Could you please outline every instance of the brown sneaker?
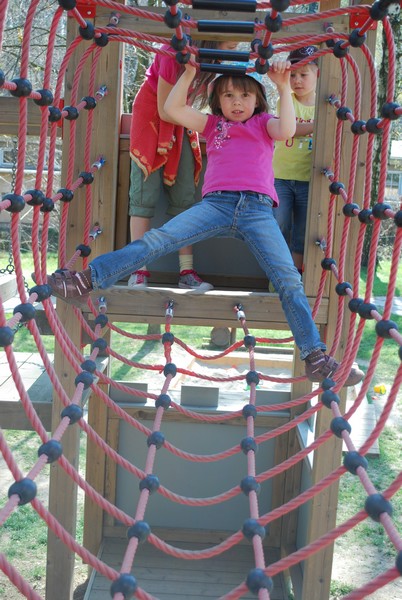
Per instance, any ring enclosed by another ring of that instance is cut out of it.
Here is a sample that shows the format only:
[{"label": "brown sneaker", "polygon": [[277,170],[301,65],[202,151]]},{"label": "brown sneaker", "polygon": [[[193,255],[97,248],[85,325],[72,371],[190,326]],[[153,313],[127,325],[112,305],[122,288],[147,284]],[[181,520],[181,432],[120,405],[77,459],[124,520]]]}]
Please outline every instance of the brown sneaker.
[{"label": "brown sneaker", "polygon": [[[324,379],[333,377],[339,367],[339,363],[332,357],[327,355],[321,350],[317,350],[310,354],[305,360],[305,373],[308,379],[313,382],[317,382],[321,383]],[[343,385],[345,387],[356,385],[364,378],[364,372],[360,370],[357,366],[352,366],[352,367],[346,380]]]},{"label": "brown sneaker", "polygon": [[60,270],[47,277],[47,282],[52,291],[52,294],[63,299],[68,299],[81,298],[86,296],[93,290],[91,278],[91,272],[89,268],[82,272],[70,271],[66,269]]}]

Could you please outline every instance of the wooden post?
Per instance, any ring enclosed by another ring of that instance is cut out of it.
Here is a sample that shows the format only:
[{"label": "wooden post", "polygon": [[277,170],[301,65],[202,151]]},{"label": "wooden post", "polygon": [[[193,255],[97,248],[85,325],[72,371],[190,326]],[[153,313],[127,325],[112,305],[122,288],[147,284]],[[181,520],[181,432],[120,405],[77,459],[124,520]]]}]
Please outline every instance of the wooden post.
[{"label": "wooden post", "polygon": [[[92,250],[93,254],[100,254],[113,249],[114,239],[115,203],[117,184],[118,138],[121,109],[121,43],[110,43],[102,49],[96,73],[95,86],[107,85],[108,94],[96,107],[93,114],[92,139],[91,161],[95,161],[102,154],[106,160],[105,166],[95,174],[93,186],[93,206],[92,223],[99,222],[104,233],[98,237]],[[48,538],[47,579],[46,597],[62,600],[70,600],[72,596],[74,554],[50,531]],[[49,509],[63,526],[74,536],[76,524],[77,487],[56,463],[51,470],[49,497]],[[66,255],[68,261],[73,254],[77,245],[83,242],[81,234],[85,205],[84,199],[85,189],[79,187],[69,208],[69,217]],[[81,343],[81,333],[71,306],[58,301],[57,311],[69,337],[78,349]],[[87,115],[84,110],[77,123],[76,153],[74,157],[74,180],[84,169],[84,149],[88,133],[85,128]],[[65,382],[65,388],[70,398],[74,392],[75,371],[68,362],[60,348],[55,346],[55,367],[59,377]],[[63,454],[77,469],[79,450],[79,428],[74,425],[63,439]],[[74,54],[69,64],[65,84],[65,104],[68,104],[74,74],[80,58],[90,42],[83,41]],[[62,180],[64,184],[67,170],[69,139],[69,124],[64,121]],[[78,99],[88,94],[90,68],[85,68],[82,74]],[[68,18],[67,45],[78,35],[78,24],[74,19]],[[53,409],[52,430],[60,421],[60,401],[55,396]]]},{"label": "wooden post", "polygon": [[[318,202],[326,203],[329,196],[328,181],[323,175],[319,176],[321,168],[332,165],[328,151],[333,151],[328,141],[333,138],[337,117],[324,118],[323,112],[335,111],[332,107],[319,107],[315,131],[314,174],[311,187],[312,203],[311,207],[313,214],[309,222],[311,231],[315,224],[314,209]],[[329,597],[333,554],[333,544],[310,558],[304,564],[303,590],[300,600],[321,600]],[[336,482],[311,500],[307,543],[315,540],[336,525],[339,484]],[[329,441],[314,453],[312,484],[317,483],[341,464],[342,452],[342,441],[333,435]],[[324,59],[320,74],[320,93],[340,93],[340,68],[333,56]],[[348,179],[350,166],[353,135],[350,130],[350,125],[345,124],[342,142],[341,180],[347,189],[350,183]],[[327,343],[330,345],[334,337],[338,308],[338,297],[335,291],[336,280],[329,277],[329,301],[328,324],[326,330]],[[364,100],[370,97],[371,90],[367,66],[360,50],[350,50],[358,65],[362,81],[362,109],[365,113],[363,118],[369,118]],[[365,157],[367,142],[367,136],[360,138],[358,166],[355,182],[356,201],[363,197]],[[352,281],[354,257],[359,223],[352,220],[348,240],[348,257],[345,267],[345,281]],[[338,259],[340,246],[343,222],[343,201],[340,196],[336,208],[333,258]],[[325,408],[318,413],[315,434],[316,438],[329,428],[333,413]],[[338,360],[342,360],[345,351],[350,315],[346,301],[344,315],[343,330],[337,354]],[[367,46],[374,54],[375,46],[375,31],[368,31]],[[354,85],[349,85],[348,106],[353,108]],[[341,411],[345,408],[346,396],[346,389],[340,391]],[[306,262],[309,270],[312,261],[308,258]],[[327,210],[325,205],[323,211]]]}]

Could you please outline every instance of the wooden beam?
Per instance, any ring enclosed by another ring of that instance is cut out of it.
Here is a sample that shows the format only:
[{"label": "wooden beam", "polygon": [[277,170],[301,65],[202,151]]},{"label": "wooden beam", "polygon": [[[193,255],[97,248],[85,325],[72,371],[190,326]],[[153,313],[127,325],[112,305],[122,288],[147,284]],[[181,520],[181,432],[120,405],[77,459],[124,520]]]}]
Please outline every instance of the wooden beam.
[{"label": "wooden beam", "polygon": [[[171,38],[175,30],[169,29],[163,21],[158,21],[128,14],[122,10],[117,27],[135,32]],[[188,8],[182,9],[183,18],[188,17],[196,21],[203,20],[238,21],[254,22],[257,18],[261,24],[264,20],[267,11],[261,10],[251,13],[204,10],[195,10]],[[300,13],[282,13],[283,23],[282,30],[273,34],[273,40],[279,40],[290,35],[315,35],[323,33],[323,22],[319,20],[294,24],[287,26],[286,22],[293,17],[300,17]],[[188,28],[192,39],[201,39],[222,41],[228,39],[247,42],[254,40],[255,34],[212,33],[206,32],[198,32],[197,28]],[[111,11],[106,8],[97,7],[97,24],[106,27],[109,23]],[[330,19],[335,24],[338,32],[347,33],[349,19],[346,15]],[[164,16],[167,8],[146,7],[147,12]]]},{"label": "wooden beam", "polygon": [[[19,108],[20,103],[18,98],[5,96],[0,98],[0,135],[18,135],[19,131],[19,121],[20,117]],[[31,100],[27,100],[28,114],[27,136],[39,136],[40,132],[41,118],[41,109]],[[60,137],[62,133],[62,128],[58,126],[57,132]]]},{"label": "wooden beam", "polygon": [[[98,291],[92,298],[104,296],[107,304],[107,312],[109,320],[113,322],[129,322],[164,323],[166,306],[169,301],[173,299],[174,323],[181,324],[195,324],[209,326],[219,325],[224,326],[241,327],[234,313],[234,308],[237,303],[241,303],[245,311],[247,322],[249,328],[266,329],[272,328],[285,330],[289,329],[279,298],[276,294],[240,291],[217,291],[213,290],[204,294],[196,294],[177,288],[148,288],[144,290],[133,290],[121,285],[117,285],[104,291]],[[327,323],[327,301],[323,299],[316,318],[316,323]],[[309,302],[312,307],[316,298],[310,296]],[[82,310],[86,312],[85,306],[81,305]],[[87,317],[91,319],[89,312]]]}]

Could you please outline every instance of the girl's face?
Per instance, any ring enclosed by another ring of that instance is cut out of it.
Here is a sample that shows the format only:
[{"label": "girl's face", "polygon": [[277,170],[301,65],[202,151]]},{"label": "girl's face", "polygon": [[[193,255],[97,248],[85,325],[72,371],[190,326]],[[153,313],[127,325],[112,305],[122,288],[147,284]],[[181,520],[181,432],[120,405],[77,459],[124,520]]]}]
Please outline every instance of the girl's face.
[{"label": "girl's face", "polygon": [[290,73],[290,85],[296,96],[296,97],[306,101],[310,100],[314,102],[318,73],[318,67],[314,65],[306,65]]},{"label": "girl's face", "polygon": [[237,47],[239,42],[231,41],[223,41],[218,43],[218,49],[221,50],[229,50],[233,51],[236,50]]},{"label": "girl's face", "polygon": [[240,122],[244,122],[253,116],[257,103],[257,96],[255,92],[243,90],[239,88],[235,88],[231,80],[229,80],[224,90],[219,95],[219,102],[222,113],[225,118],[231,121]]}]

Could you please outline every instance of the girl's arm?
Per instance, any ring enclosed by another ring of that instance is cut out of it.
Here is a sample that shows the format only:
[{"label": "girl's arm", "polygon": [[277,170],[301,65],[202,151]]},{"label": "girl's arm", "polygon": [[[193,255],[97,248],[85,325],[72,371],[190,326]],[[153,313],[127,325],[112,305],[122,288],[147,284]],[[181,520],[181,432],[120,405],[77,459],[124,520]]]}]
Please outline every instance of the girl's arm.
[{"label": "girl's arm", "polygon": [[296,123],[296,128],[295,137],[303,137],[313,133],[314,126],[314,122],[312,120],[311,122],[305,123]]},{"label": "girl's arm", "polygon": [[296,129],[296,118],[291,95],[290,76],[290,61],[275,61],[272,65],[268,75],[271,80],[276,84],[279,96],[280,105],[278,119],[270,119],[267,123],[267,133],[275,140],[285,140],[294,136]]},{"label": "girl's arm", "polygon": [[169,120],[185,127],[196,131],[202,133],[206,125],[208,117],[202,112],[187,105],[187,98],[190,86],[194,78],[196,71],[195,67],[187,64],[185,70],[171,91],[164,105],[164,111],[167,115]]}]

